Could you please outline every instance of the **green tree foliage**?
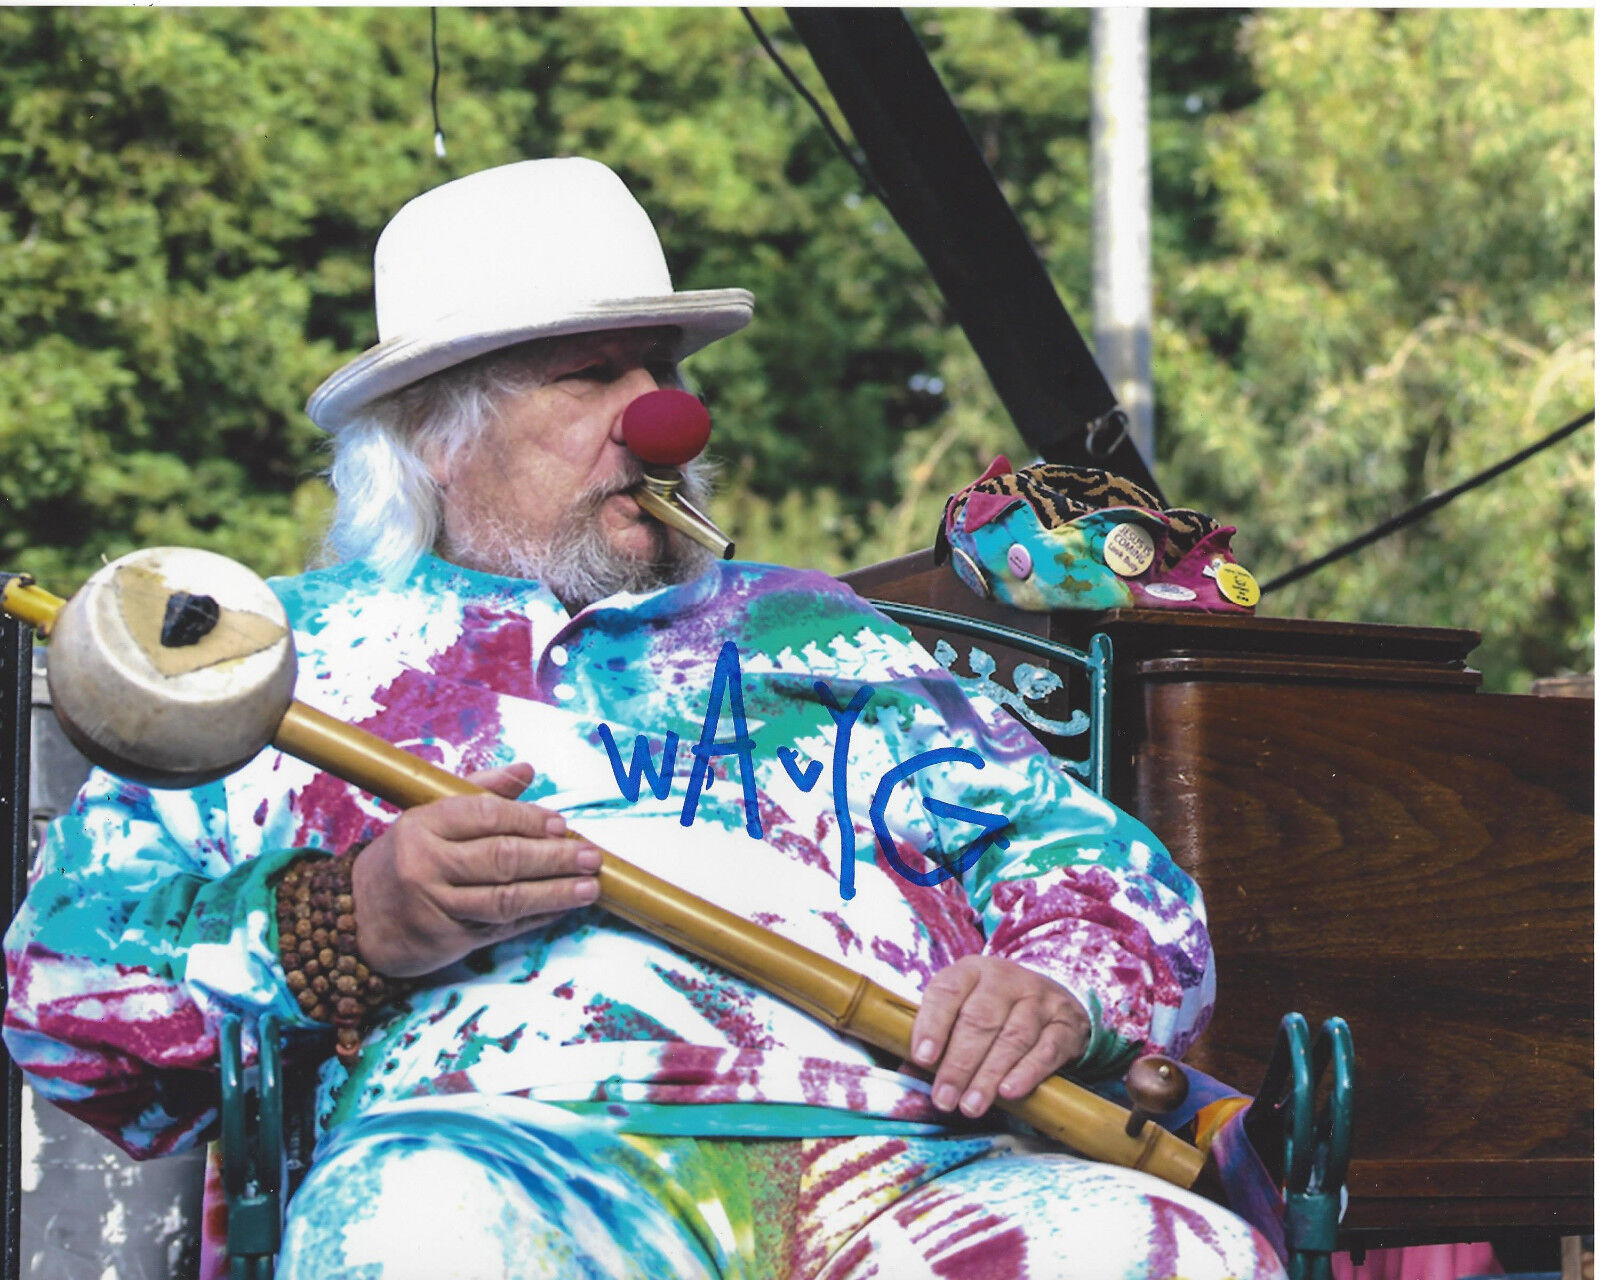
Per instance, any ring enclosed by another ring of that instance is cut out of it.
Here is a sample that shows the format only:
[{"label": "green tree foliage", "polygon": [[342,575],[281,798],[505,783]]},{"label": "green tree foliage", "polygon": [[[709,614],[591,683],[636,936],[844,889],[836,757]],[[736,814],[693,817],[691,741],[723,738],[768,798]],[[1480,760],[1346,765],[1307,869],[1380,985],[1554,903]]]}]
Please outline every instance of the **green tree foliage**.
[{"label": "green tree foliage", "polygon": [[[269,573],[295,569],[313,550],[327,506],[319,438],[300,407],[321,378],[373,341],[369,256],[379,228],[403,201],[442,180],[527,155],[591,154],[614,166],[657,217],[679,287],[749,286],[759,297],[756,325],[696,358],[690,371],[713,408],[728,487],[714,509],[749,555],[838,570],[928,544],[943,498],[1001,451],[1028,456],[908,243],[759,48],[737,11],[724,9],[439,10],[447,159],[432,155],[426,9],[6,9],[0,21],[0,556],[67,589],[104,556],[156,541],[209,545]],[[1592,41],[1578,13],[1154,12],[1152,21],[1159,468],[1170,494],[1241,524],[1241,546],[1264,574],[1288,566],[1545,429],[1592,399]],[[1507,485],[1270,603],[1297,612],[1482,625],[1500,682],[1588,661],[1588,443],[1560,450]],[[919,32],[1074,314],[1089,322],[1088,14],[1080,10],[917,11]],[[758,17],[813,92],[829,95],[779,10]]]},{"label": "green tree foliage", "polygon": [[[961,109],[970,131],[1033,241],[1072,314],[1087,328],[1090,317],[1089,13],[1081,9],[969,9],[918,11],[912,18],[935,66]],[[906,428],[893,455],[897,488],[875,492],[864,507],[834,481],[821,489],[785,491],[774,501],[763,491],[728,494],[717,512],[740,537],[741,551],[838,571],[928,546],[947,493],[978,475],[998,451],[1024,462],[1032,453],[1013,428],[963,336],[951,328],[941,302],[920,272],[905,281],[937,328],[918,328],[926,369],[915,385],[935,387],[943,405],[928,426]],[[1195,190],[1194,173],[1201,160],[1206,114],[1238,107],[1256,95],[1247,61],[1236,45],[1238,13],[1174,10],[1151,15],[1153,240],[1186,262],[1207,255],[1216,200]],[[775,14],[769,30],[787,58],[823,102],[830,101],[802,46]]]},{"label": "green tree foliage", "polygon": [[[1214,119],[1201,176],[1218,205],[1218,254],[1205,262],[1163,261],[1156,354],[1166,486],[1239,521],[1243,550],[1264,577],[1306,560],[1542,436],[1594,404],[1594,161],[1591,15],[1580,11],[1278,10],[1251,18],[1244,35],[1261,94],[1251,107]],[[1475,659],[1496,687],[1521,687],[1532,674],[1593,668],[1593,434],[1587,431],[1403,532],[1268,598],[1274,613],[1475,627],[1486,635]]]},{"label": "green tree foliage", "polygon": [[222,549],[270,572],[301,561],[325,496],[308,482],[318,435],[300,411],[306,393],[371,326],[355,319],[358,297],[370,287],[370,235],[393,206],[427,179],[399,122],[418,115],[414,89],[393,73],[404,40],[418,65],[425,50],[395,15],[306,11],[0,10],[0,112],[0,453],[0,494],[7,506],[0,542],[6,560],[70,585],[100,559],[148,542],[182,542]]},{"label": "green tree foliage", "polygon": [[745,340],[707,354],[696,370],[727,429],[719,440],[731,474],[772,494],[833,480],[855,511],[894,492],[893,451],[900,431],[932,417],[939,400],[906,387],[935,325],[914,253],[880,209],[854,198],[853,179],[732,11],[442,11],[449,159],[432,156],[426,10],[11,10],[0,13],[0,103],[7,125],[0,152],[0,490],[6,506],[0,553],[68,586],[102,557],[157,539],[213,546],[271,572],[296,567],[310,550],[327,495],[315,475],[320,437],[300,413],[305,396],[327,373],[375,339],[370,312],[370,249],[382,224],[405,199],[447,178],[528,155],[590,153],[609,161],[658,215],[681,288],[744,284],[761,296],[762,324]]}]

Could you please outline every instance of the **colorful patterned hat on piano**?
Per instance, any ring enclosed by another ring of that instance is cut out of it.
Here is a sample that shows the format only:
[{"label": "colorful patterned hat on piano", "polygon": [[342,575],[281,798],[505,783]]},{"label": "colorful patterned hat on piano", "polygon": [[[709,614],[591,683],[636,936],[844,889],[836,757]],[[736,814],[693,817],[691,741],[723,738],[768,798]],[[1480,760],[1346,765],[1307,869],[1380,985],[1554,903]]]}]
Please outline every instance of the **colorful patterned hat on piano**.
[{"label": "colorful patterned hat on piano", "polygon": [[1016,470],[1002,454],[976,481],[947,500],[934,552],[937,563],[951,558],[956,574],[978,594],[1027,611],[1150,608],[1252,613],[1260,593],[1252,575],[1234,560],[1229,543],[1236,529],[1194,509],[1164,508],[1152,494],[1130,481],[1101,469],[1044,463]]}]

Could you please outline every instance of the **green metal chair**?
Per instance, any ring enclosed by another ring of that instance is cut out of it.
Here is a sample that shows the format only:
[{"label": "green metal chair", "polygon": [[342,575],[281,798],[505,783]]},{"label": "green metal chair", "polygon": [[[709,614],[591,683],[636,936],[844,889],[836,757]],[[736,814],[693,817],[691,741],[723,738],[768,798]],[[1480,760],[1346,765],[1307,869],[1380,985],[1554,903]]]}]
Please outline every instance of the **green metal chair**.
[{"label": "green metal chair", "polygon": [[[1351,1032],[1342,1018],[1328,1018],[1313,1041],[1306,1019],[1297,1012],[1283,1017],[1263,1082],[1245,1119],[1246,1129],[1281,1128],[1286,1241],[1290,1247],[1290,1280],[1330,1280],[1350,1151],[1353,1116],[1354,1054]],[[1319,1085],[1324,1072],[1330,1073],[1326,1098],[1318,1105]]]},{"label": "green metal chair", "polygon": [[[1272,1134],[1280,1125],[1286,1202],[1285,1237],[1289,1244],[1291,1280],[1327,1280],[1350,1144],[1353,1061],[1350,1032],[1341,1019],[1329,1019],[1314,1043],[1303,1016],[1292,1013],[1283,1018],[1269,1068],[1246,1125],[1262,1135],[1257,1147],[1274,1142]],[[271,1280],[281,1237],[284,1209],[293,1190],[286,1158],[284,1065],[280,1029],[272,1018],[258,1025],[259,1060],[247,1070],[242,1056],[242,1025],[228,1018],[223,1025],[221,1060],[223,1181],[228,1203],[228,1254],[232,1280]],[[1086,737],[1086,755],[1060,764],[1103,795],[1109,776],[1112,648],[1108,636],[1094,635],[1087,650],[1077,650],[1015,629],[921,607],[875,602],[884,613],[901,622],[1009,647],[1083,672],[1087,683],[1087,710],[1075,710],[1066,721],[1046,719],[1032,704],[1060,689],[1060,679],[1046,669],[1023,667],[1013,673],[1020,687],[1009,689],[992,679],[995,663],[983,650],[973,649],[967,662],[976,675],[955,677],[968,691],[993,697],[1036,728],[1065,737]],[[956,651],[941,639],[933,652],[948,667],[955,665]],[[1319,1079],[1331,1065],[1331,1087],[1319,1111],[1317,1104]]]},{"label": "green metal chair", "polygon": [[1099,795],[1108,795],[1110,754],[1112,645],[1109,636],[1098,633],[1091,637],[1088,650],[1080,650],[1013,628],[931,608],[875,599],[868,602],[895,621],[996,643],[1065,665],[1085,674],[1088,685],[1087,708],[1074,710],[1068,721],[1050,720],[1027,704],[1044,699],[1061,687],[1060,678],[1047,669],[1020,667],[1013,671],[1015,688],[1008,689],[991,678],[996,662],[984,650],[972,649],[968,661],[976,675],[963,677],[953,670],[958,654],[943,638],[934,647],[934,655],[968,693],[991,697],[1032,727],[1062,737],[1087,736],[1087,754],[1082,760],[1057,758],[1062,767],[1077,776]]},{"label": "green metal chair", "polygon": [[280,1242],[287,1188],[285,1152],[281,1046],[277,1020],[269,1015],[258,1023],[259,1053],[253,1070],[244,1069],[241,1049],[242,1027],[238,1017],[224,1019],[221,1034],[221,1142],[224,1188],[227,1199],[230,1280],[271,1280]]}]

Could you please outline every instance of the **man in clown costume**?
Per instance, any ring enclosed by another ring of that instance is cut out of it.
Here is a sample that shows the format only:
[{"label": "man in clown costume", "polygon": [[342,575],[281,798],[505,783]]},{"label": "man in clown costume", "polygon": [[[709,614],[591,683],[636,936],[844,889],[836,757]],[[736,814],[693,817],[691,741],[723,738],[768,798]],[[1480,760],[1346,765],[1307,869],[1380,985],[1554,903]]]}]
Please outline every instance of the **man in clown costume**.
[{"label": "man in clown costume", "polygon": [[[380,343],[324,382],[307,411],[334,439],[330,566],[273,584],[294,626],[300,699],[483,783],[494,795],[441,800],[400,814],[341,781],[270,749],[230,778],[187,791],[154,791],[99,772],[49,837],[29,900],[8,934],[7,1044],[38,1090],[139,1156],[161,1154],[205,1138],[216,1120],[217,1025],[226,1014],[279,1015],[297,1044],[338,1045],[319,1075],[317,1160],[290,1205],[280,1275],[395,1277],[1278,1277],[1282,1266],[1264,1237],[1222,1208],[1150,1177],[1066,1154],[993,1111],[1063,1068],[1087,1082],[1115,1078],[1140,1051],[1181,1054],[1207,1021],[1215,984],[1199,892],[1144,827],[1072,780],[996,705],[968,699],[905,631],[825,575],[716,559],[642,510],[620,419],[636,397],[677,382],[678,361],[749,322],[753,299],[741,289],[674,292],[651,220],[610,170],[585,159],[510,164],[443,185],[406,204],[379,239],[374,278]],[[910,1064],[886,1059],[767,993],[595,907],[600,847],[855,969],[920,1005]],[[697,461],[682,468],[690,497],[705,488]]]}]

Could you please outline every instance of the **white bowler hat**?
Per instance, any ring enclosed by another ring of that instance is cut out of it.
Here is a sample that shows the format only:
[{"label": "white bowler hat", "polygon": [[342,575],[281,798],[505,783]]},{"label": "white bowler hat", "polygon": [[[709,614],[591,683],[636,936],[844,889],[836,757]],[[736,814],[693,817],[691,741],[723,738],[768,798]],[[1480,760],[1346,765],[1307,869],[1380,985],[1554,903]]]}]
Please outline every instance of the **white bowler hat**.
[{"label": "white bowler hat", "polygon": [[616,174],[600,163],[580,157],[524,161],[479,172],[427,191],[402,207],[379,237],[374,258],[374,289],[379,343],[329,377],[311,396],[306,411],[323,430],[337,431],[374,400],[474,357],[531,339],[615,329],[670,325],[680,333],[672,358],[676,360],[745,326],[751,318],[754,296],[742,289],[674,292],[661,245],[648,216]]}]

